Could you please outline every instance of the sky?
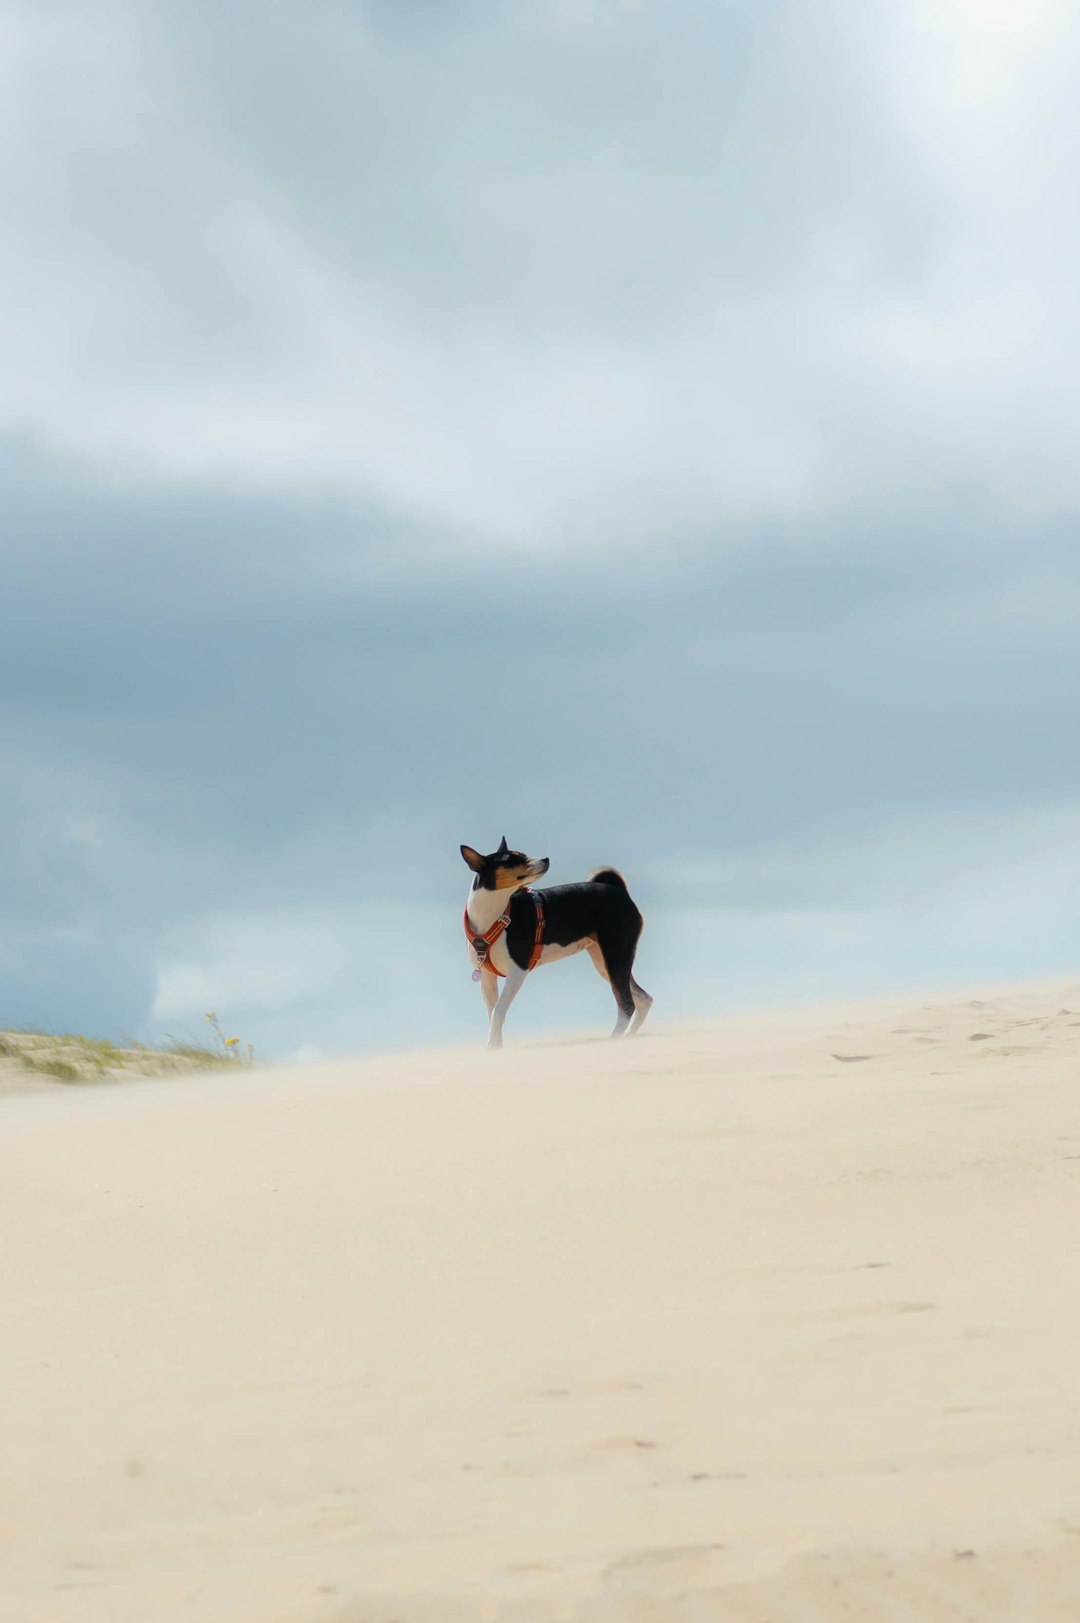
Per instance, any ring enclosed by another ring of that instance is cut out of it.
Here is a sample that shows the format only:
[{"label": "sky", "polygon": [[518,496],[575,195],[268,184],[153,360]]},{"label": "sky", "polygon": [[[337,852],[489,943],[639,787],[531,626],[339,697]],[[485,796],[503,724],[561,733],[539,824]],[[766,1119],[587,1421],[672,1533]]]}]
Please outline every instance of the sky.
[{"label": "sky", "polygon": [[[636,973],[665,1017],[1080,971],[1079,255],[1080,19],[1068,0],[680,0],[296,0],[9,1],[0,18],[0,674],[0,1024],[160,1040],[199,1037],[207,1009],[267,1059],[482,1039],[483,1009],[464,956],[462,842],[550,856],[552,884],[615,862],[647,917]],[[507,1032],[608,1029],[611,994],[578,958],[530,981]]]}]

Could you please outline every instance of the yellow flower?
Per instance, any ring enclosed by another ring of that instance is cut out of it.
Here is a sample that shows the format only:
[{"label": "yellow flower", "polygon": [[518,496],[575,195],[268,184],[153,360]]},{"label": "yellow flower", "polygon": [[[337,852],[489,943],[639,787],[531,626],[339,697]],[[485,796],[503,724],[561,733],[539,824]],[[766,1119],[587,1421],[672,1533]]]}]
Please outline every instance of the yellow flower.
[{"label": "yellow flower", "polygon": [[235,1045],[239,1042],[239,1038],[235,1036],[226,1039],[226,1045],[227,1047]]}]

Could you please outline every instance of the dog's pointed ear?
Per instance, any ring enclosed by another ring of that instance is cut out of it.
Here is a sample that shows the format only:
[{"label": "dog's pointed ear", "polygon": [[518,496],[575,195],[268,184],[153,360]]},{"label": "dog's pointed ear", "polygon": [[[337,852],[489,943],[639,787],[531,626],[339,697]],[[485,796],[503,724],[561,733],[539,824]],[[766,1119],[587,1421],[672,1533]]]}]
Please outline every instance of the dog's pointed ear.
[{"label": "dog's pointed ear", "polygon": [[463,859],[474,872],[478,873],[482,870],[484,860],[480,853],[471,847],[463,844],[460,848]]},{"label": "dog's pointed ear", "polygon": [[501,856],[507,854],[509,849],[505,835],[502,838],[501,843],[496,853],[497,856]]}]

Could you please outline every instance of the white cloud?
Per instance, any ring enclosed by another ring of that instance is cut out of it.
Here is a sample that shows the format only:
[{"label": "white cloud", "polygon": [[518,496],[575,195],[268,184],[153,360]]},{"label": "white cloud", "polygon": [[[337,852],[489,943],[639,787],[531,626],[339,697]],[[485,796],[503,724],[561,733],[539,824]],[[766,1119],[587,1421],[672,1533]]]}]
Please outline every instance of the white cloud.
[{"label": "white cloud", "polygon": [[[22,7],[13,23],[19,79],[8,86],[6,310],[10,359],[0,391],[0,419],[136,481],[229,480],[251,490],[336,489],[452,528],[456,536],[549,548],[642,540],[661,531],[777,520],[792,524],[878,502],[915,512],[928,487],[951,479],[1048,513],[1080,496],[1063,407],[1076,361],[1075,299],[1060,236],[1071,213],[1071,179],[1056,153],[1078,120],[1060,60],[1076,39],[1062,6],[950,5],[912,14],[782,11],[774,37],[718,11],[708,30],[670,29],[654,74],[651,7],[558,6],[544,69],[528,69],[529,26],[496,14],[462,47],[451,25],[388,38],[328,16],[298,39],[264,10],[249,17],[251,58],[241,62],[229,25],[219,37],[169,8],[112,8],[108,26]],[[272,123],[274,98],[308,92],[325,69],[324,146],[285,148]],[[713,51],[721,80],[709,107],[701,60]],[[354,107],[344,101],[335,55],[357,76]],[[673,101],[663,74],[687,72],[685,96]],[[215,47],[222,63],[199,80],[200,53]],[[647,98],[632,108],[611,63]],[[403,133],[390,90],[412,109]]]},{"label": "white cloud", "polygon": [[207,1010],[215,1010],[230,1030],[275,1055],[316,1047],[320,1051],[405,1047],[455,1029],[475,1000],[460,996],[469,978],[459,922],[450,910],[415,902],[397,904],[319,905],[255,908],[205,916],[196,924],[165,934],[159,953],[156,993],[147,1024],[150,1032],[199,1037]]}]

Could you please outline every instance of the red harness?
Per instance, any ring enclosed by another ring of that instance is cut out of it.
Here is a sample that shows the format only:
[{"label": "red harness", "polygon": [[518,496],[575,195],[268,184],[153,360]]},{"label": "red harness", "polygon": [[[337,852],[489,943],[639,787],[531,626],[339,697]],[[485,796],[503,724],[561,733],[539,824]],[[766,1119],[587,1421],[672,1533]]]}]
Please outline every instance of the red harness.
[{"label": "red harness", "polygon": [[[491,961],[490,953],[492,947],[505,931],[510,922],[509,909],[500,916],[486,932],[478,933],[471,924],[466,904],[463,920],[466,936],[478,960],[479,968],[473,975],[477,980],[481,969],[498,976],[503,976],[504,972],[497,969]],[[544,910],[541,896],[527,887],[521,887],[533,899],[536,915],[536,929],[533,947],[527,968],[530,972],[539,962],[543,948]]]}]

